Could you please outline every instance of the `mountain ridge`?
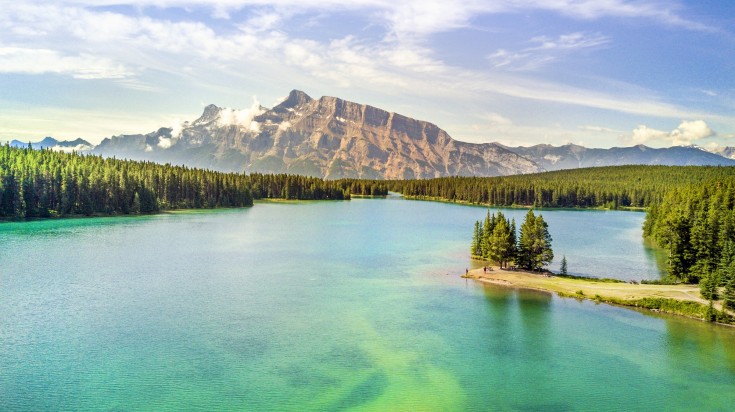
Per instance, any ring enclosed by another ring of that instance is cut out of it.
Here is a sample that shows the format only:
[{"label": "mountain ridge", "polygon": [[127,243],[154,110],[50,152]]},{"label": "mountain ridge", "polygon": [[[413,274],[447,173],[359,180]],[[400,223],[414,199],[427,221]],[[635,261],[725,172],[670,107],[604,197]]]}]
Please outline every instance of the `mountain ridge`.
[{"label": "mountain ridge", "polygon": [[[599,149],[570,144],[559,146],[544,144],[514,147],[495,143],[471,143],[455,140],[448,133],[431,122],[418,120],[369,105],[352,102],[331,96],[325,96],[315,99],[302,91],[292,90],[284,100],[270,109],[256,103],[246,109],[232,109],[211,104],[207,105],[200,116],[177,127],[162,127],[150,133],[110,136],[95,147],[82,139],[64,143],[49,137],[31,146],[35,148],[54,147],[58,150],[76,150],[105,156],[177,164],[229,172],[289,173],[326,178],[408,179],[453,176],[490,176],[519,174],[587,167],[637,164],[660,165],[735,165],[735,160],[727,157],[733,150],[715,154],[696,147],[651,148],[643,145]],[[27,148],[27,144],[14,140],[12,144]]]},{"label": "mountain ridge", "polygon": [[707,166],[735,166],[735,159],[730,159],[719,154],[709,152],[701,148],[692,146],[674,146],[666,148],[652,148],[641,144],[627,147],[613,147],[608,149],[588,148],[579,145],[569,144],[556,147],[544,144],[525,147],[521,146],[517,147],[503,146],[508,149],[531,160],[544,170],[549,171],[578,168],[629,165],[659,165],[682,166],[694,165]]},{"label": "mountain ridge", "polygon": [[47,148],[53,150],[70,152],[71,151],[83,152],[90,151],[94,148],[94,145],[83,139],[79,138],[70,141],[68,140],[61,141],[49,136],[48,136],[38,142],[24,142],[15,139],[10,141],[9,144],[12,147],[24,148],[30,146],[34,149],[45,149]]},{"label": "mountain ridge", "polygon": [[183,123],[181,133],[176,136],[170,127],[145,135],[114,136],[105,140],[92,151],[97,154],[179,163],[228,171],[286,173],[301,174],[332,179],[342,178],[399,179],[426,178],[457,175],[470,176],[489,176],[535,172],[539,170],[532,162],[494,143],[476,144],[457,141],[433,123],[413,119],[400,114],[330,96],[313,99],[303,92],[294,89],[285,100],[271,109],[256,107],[240,111],[208,105],[201,116],[193,122]]}]

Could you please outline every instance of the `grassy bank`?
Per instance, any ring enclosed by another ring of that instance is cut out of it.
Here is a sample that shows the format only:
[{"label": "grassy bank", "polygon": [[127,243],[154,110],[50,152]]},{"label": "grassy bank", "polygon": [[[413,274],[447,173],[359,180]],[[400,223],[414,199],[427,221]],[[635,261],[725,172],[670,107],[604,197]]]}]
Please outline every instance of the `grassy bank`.
[{"label": "grassy bank", "polygon": [[682,285],[634,284],[603,279],[585,278],[569,276],[560,276],[522,271],[502,270],[493,266],[486,274],[482,268],[470,271],[467,277],[488,283],[553,292],[560,296],[592,300],[612,304],[640,308],[726,324],[735,324],[735,317],[731,311],[723,312],[721,304],[717,303],[710,307],[709,302],[701,298],[698,285]]}]

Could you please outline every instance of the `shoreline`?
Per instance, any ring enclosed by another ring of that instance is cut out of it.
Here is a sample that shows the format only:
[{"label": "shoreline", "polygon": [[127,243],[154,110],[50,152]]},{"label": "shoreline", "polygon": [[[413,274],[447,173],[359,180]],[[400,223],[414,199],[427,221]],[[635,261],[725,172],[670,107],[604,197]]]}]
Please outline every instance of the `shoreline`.
[{"label": "shoreline", "polygon": [[425,196],[413,196],[400,194],[405,200],[424,201],[453,204],[465,206],[477,206],[490,208],[509,209],[532,209],[542,211],[548,210],[593,211],[621,211],[644,212],[648,209],[645,207],[625,206],[621,206],[617,208],[609,208],[601,206],[591,207],[558,207],[550,206],[544,207],[540,206],[516,204],[510,205],[501,205],[485,203],[480,203],[462,200],[451,200],[439,197]]},{"label": "shoreline", "polygon": [[[616,305],[650,310],[654,312],[668,313],[706,321],[712,316],[709,306],[709,301],[702,299],[697,285],[670,285],[638,284],[581,278],[565,277],[547,273],[539,273],[520,270],[501,269],[497,266],[488,266],[492,269],[485,274],[482,268],[472,269],[463,277],[487,284],[522,289],[528,289],[554,293],[561,297],[589,300]],[[714,322],[731,326],[735,324],[735,314],[729,310],[723,312],[721,303],[717,301],[714,305],[716,319]]]}]

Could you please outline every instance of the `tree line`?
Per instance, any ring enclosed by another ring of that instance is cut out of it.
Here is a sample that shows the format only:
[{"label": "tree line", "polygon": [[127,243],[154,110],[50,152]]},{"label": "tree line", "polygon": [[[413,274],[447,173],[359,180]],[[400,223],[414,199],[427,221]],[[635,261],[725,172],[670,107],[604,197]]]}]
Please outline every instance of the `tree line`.
[{"label": "tree line", "polygon": [[169,209],[180,209],[252,206],[254,199],[275,198],[308,200],[335,199],[349,199],[351,195],[386,195],[388,190],[385,182],[348,179],[336,181],[327,181],[317,178],[283,174],[277,175],[224,173],[181,166],[105,158],[99,156],[11,147],[7,144],[0,146],[0,219],[14,219],[123,214],[153,213]]},{"label": "tree line", "polygon": [[[722,298],[725,306],[735,309],[735,176],[672,190],[665,196],[660,204],[653,205],[648,211],[643,228],[644,236],[653,240],[669,254],[668,274],[672,279],[690,283],[699,283],[703,298],[714,300]],[[723,286],[724,290],[721,297],[719,291]]]},{"label": "tree line", "polygon": [[253,173],[248,176],[252,186],[252,192],[255,199],[270,198],[309,200],[341,200],[350,199],[351,195],[372,196],[385,196],[388,192],[385,182],[370,180],[343,179],[339,180],[326,180],[319,178],[285,174],[267,174]]},{"label": "tree line", "polygon": [[497,262],[500,267],[506,267],[512,262],[517,266],[524,269],[538,271],[548,264],[553,260],[552,239],[548,230],[548,225],[541,215],[536,216],[533,210],[529,210],[520,229],[520,236],[517,235],[515,219],[508,220],[501,212],[491,214],[488,212],[484,222],[480,221],[475,222],[471,245],[471,253],[474,258]]},{"label": "tree line", "polygon": [[96,156],[40,150],[13,148],[6,144],[0,147],[0,218],[26,218],[105,214],[156,213],[162,209],[248,206],[254,203],[247,176],[228,174],[180,166],[162,165],[149,162],[136,162]]},{"label": "tree line", "polygon": [[607,167],[564,170],[533,174],[496,177],[450,177],[422,180],[388,181],[388,188],[410,198],[434,199],[500,206],[564,207],[573,208],[615,208],[625,207],[644,208],[661,202],[668,191],[680,187],[735,176],[735,167],[699,166],[612,166]]}]

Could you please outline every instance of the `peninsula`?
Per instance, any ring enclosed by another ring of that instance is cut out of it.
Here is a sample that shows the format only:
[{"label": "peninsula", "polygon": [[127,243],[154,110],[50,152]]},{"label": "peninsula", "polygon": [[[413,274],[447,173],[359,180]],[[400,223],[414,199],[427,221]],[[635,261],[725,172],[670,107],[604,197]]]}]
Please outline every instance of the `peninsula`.
[{"label": "peninsula", "polygon": [[732,311],[723,309],[721,304],[716,302],[710,309],[709,302],[701,297],[699,286],[686,284],[667,285],[628,283],[606,279],[582,278],[570,276],[563,276],[546,273],[502,269],[497,266],[488,266],[487,272],[482,268],[470,270],[464,277],[490,284],[552,292],[564,297],[570,297],[625,306],[642,308],[654,311],[675,314],[705,320],[710,320],[725,324],[735,324],[735,317]]}]

